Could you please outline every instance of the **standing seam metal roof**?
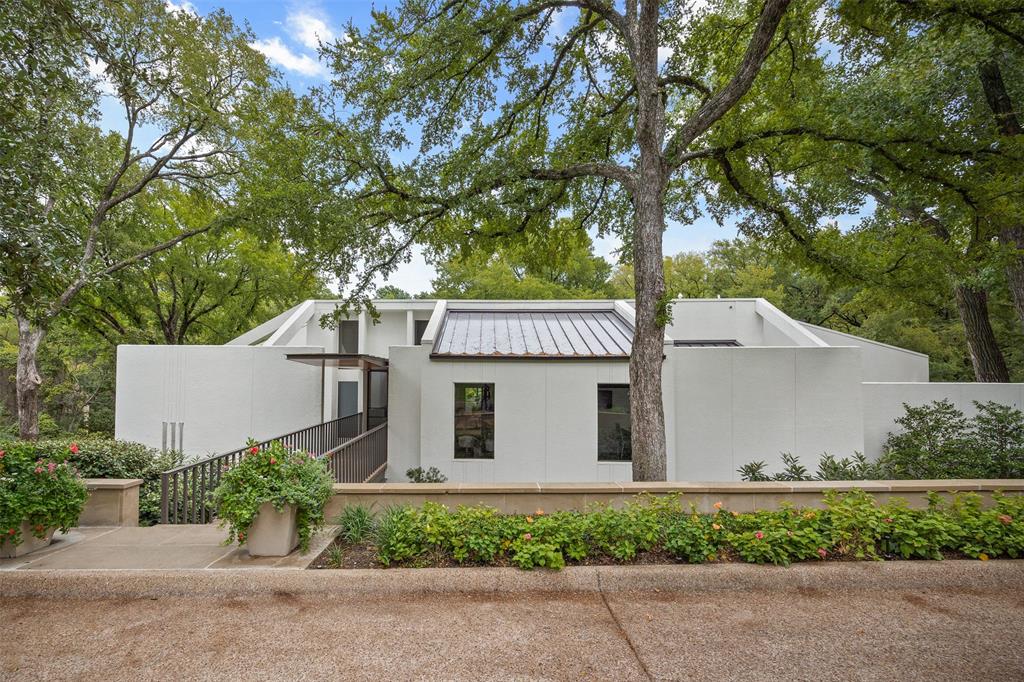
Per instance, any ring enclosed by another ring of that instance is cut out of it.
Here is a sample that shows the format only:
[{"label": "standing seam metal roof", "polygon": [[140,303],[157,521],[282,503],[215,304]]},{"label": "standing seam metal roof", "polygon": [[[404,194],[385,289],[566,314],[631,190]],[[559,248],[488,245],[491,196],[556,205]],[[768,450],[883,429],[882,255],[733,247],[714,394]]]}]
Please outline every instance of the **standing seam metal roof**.
[{"label": "standing seam metal roof", "polygon": [[495,358],[591,358],[624,359],[629,357],[633,338],[633,330],[630,324],[613,310],[556,311],[548,310],[520,311],[479,311],[451,310],[446,312],[441,331],[433,347],[432,357]]}]

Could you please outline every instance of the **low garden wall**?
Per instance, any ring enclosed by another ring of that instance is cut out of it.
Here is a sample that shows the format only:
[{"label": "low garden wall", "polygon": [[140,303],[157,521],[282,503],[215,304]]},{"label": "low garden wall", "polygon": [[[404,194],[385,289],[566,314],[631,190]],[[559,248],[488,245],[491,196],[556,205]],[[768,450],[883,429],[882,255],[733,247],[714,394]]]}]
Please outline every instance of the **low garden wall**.
[{"label": "low garden wall", "polygon": [[612,483],[535,483],[513,484],[451,483],[395,483],[335,484],[333,497],[327,504],[326,516],[329,520],[347,506],[362,506],[376,510],[399,504],[420,505],[427,501],[443,504],[453,509],[459,505],[487,505],[509,514],[529,514],[539,509],[549,512],[564,510],[582,510],[592,503],[605,503],[617,506],[642,492],[658,495],[681,494],[684,503],[694,503],[700,512],[712,513],[714,503],[721,502],[726,509],[739,512],[778,509],[784,502],[800,507],[821,507],[825,490],[845,491],[859,489],[870,493],[880,504],[901,497],[913,508],[926,507],[928,491],[933,491],[948,496],[961,492],[977,492],[987,504],[995,490],[1014,495],[1024,493],[1024,479],[948,479],[943,480],[919,480],[810,482]]},{"label": "low garden wall", "polygon": [[89,496],[79,518],[78,526],[139,526],[139,495],[143,479],[84,479],[89,492]]}]

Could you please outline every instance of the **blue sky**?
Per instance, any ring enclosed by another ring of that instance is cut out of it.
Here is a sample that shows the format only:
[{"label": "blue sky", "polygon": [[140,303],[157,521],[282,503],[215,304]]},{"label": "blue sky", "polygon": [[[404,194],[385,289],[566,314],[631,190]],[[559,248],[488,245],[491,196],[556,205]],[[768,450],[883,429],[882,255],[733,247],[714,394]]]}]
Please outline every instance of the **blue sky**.
[{"label": "blue sky", "polygon": [[[311,0],[168,0],[167,7],[205,14],[218,8],[224,8],[239,24],[248,23],[256,35],[253,46],[265,54],[294,90],[301,92],[326,81],[329,76],[327,68],[318,60],[317,49],[318,40],[329,41],[338,37],[350,21],[358,26],[367,26],[371,20],[371,8],[387,6],[386,2],[373,3],[359,0],[338,0],[330,2]],[[705,250],[714,240],[734,237],[737,233],[733,225],[720,226],[711,219],[704,217],[689,225],[671,224],[664,235],[664,249],[667,256],[683,251]],[[411,262],[403,265],[387,281],[412,293],[430,289],[435,270],[417,253]],[[615,237],[594,240],[594,252],[616,263],[614,252],[621,245]],[[106,103],[103,107],[104,121],[110,128],[120,127],[123,119],[116,107]]]}]

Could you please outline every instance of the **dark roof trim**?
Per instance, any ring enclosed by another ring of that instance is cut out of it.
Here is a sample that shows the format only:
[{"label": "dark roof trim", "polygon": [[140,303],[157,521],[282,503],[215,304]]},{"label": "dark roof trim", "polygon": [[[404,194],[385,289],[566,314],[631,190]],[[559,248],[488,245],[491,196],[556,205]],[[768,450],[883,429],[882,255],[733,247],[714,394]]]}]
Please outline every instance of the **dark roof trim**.
[{"label": "dark roof trim", "polygon": [[366,354],[320,353],[294,353],[285,355],[287,360],[318,366],[361,368],[369,366],[388,368],[388,359]]}]

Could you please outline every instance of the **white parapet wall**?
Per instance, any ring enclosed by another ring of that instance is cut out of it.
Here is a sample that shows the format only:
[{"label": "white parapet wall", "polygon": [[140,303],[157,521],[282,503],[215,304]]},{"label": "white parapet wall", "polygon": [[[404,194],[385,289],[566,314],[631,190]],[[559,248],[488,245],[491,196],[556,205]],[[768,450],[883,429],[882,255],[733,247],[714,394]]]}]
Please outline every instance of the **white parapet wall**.
[{"label": "white parapet wall", "polygon": [[115,438],[139,442],[157,448],[182,449],[189,457],[229,451],[243,446],[248,438],[266,439],[320,422],[321,390],[321,369],[287,360],[285,353],[322,352],[320,347],[185,346],[123,345],[118,347],[117,360]]},{"label": "white parapet wall", "polygon": [[929,383],[865,382],[863,386],[865,455],[874,460],[882,453],[884,444],[890,432],[896,432],[900,430],[893,420],[905,414],[904,404],[916,407],[940,400],[947,399],[968,416],[976,413],[974,402],[995,402],[1024,410],[1024,383],[949,383],[941,382]]}]

